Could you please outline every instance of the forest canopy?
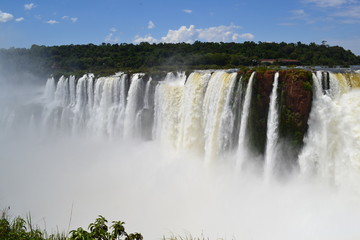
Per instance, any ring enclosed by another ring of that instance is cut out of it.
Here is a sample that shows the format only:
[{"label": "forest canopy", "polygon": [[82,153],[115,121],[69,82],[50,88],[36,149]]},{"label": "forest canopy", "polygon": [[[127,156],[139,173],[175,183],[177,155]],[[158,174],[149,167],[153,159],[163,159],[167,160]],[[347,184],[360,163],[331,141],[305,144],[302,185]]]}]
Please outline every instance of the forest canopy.
[{"label": "forest canopy", "polygon": [[320,44],[288,43],[261,42],[227,43],[201,42],[197,41],[192,44],[184,43],[164,43],[152,44],[144,42],[139,44],[105,44],[97,45],[91,44],[79,45],[46,46],[32,45],[30,49],[20,48],[0,49],[0,63],[4,71],[14,72],[25,71],[41,76],[68,74],[80,75],[87,72],[91,72],[100,75],[109,75],[121,71],[153,71],[164,70],[168,71],[179,70],[228,68],[237,68],[243,66],[255,66],[263,64],[262,59],[271,59],[276,60],[273,64],[284,64],[283,59],[287,59],[305,66],[347,66],[360,64],[360,56],[357,56],[350,51],[338,46],[330,46],[324,43]]}]

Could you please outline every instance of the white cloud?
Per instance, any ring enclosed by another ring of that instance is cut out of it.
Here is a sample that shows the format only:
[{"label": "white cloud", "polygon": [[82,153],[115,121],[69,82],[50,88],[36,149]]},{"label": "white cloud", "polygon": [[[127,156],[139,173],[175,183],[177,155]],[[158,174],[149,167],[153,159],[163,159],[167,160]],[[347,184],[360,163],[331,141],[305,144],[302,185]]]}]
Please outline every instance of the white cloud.
[{"label": "white cloud", "polygon": [[9,13],[3,12],[0,10],[0,22],[3,22],[4,23],[9,21],[13,19],[14,17],[13,15]]},{"label": "white cloud", "polygon": [[297,10],[292,10],[291,13],[292,13],[294,17],[301,18],[306,17],[308,16],[303,9],[295,9]]},{"label": "white cloud", "polygon": [[110,32],[117,32],[117,29],[115,27],[111,27],[113,28],[110,28]]},{"label": "white cloud", "polygon": [[24,7],[25,10],[30,10],[36,7],[37,6],[33,3],[28,3],[30,4],[25,4]]},{"label": "white cloud", "polygon": [[186,26],[182,26],[177,30],[169,30],[166,36],[164,37],[162,37],[162,41],[171,43],[184,42],[190,43],[195,41],[197,36],[198,35],[197,30],[194,25],[190,25],[188,29]]},{"label": "white cloud", "polygon": [[58,24],[59,22],[55,20],[50,20],[45,23],[52,24]]},{"label": "white cloud", "polygon": [[239,37],[246,40],[252,40],[256,37],[252,34],[250,33],[243,33],[245,34],[241,34]]},{"label": "white cloud", "polygon": [[15,19],[16,22],[20,22],[26,20],[22,17],[18,18]]},{"label": "white cloud", "polygon": [[199,41],[200,40],[215,42],[222,42],[235,41],[241,36],[233,31],[236,29],[242,28],[239,26],[231,25],[229,26],[219,26],[202,29],[197,29]]},{"label": "white cloud", "polygon": [[171,42],[169,43],[184,42],[191,43],[197,40],[211,42],[223,42],[236,41],[240,38],[246,37],[246,39],[251,35],[247,34],[240,34],[234,31],[242,27],[234,25],[226,26],[222,25],[220,26],[205,28],[206,29],[197,28],[193,25],[191,25],[187,28],[186,26],[182,26],[177,30],[169,30],[166,36],[162,38],[162,42]]},{"label": "white cloud", "polygon": [[201,41],[210,42],[223,42],[238,41],[241,39],[247,40],[251,40],[255,38],[254,34],[249,33],[245,33],[241,34],[236,31],[242,27],[234,25],[224,26],[225,25],[212,27],[201,29],[202,28],[197,28],[193,25],[188,26],[190,27],[182,26],[176,30],[169,30],[167,34],[159,40],[149,35],[144,36],[146,37],[136,36],[134,41],[135,43],[144,42],[148,42],[152,43],[159,42],[176,43],[181,42],[192,43],[197,40]]},{"label": "white cloud", "polygon": [[[322,10],[322,14],[325,13],[322,17],[314,19],[309,18],[306,14],[302,19],[309,23],[313,23],[316,21],[334,22],[343,23],[348,23],[355,24],[359,23],[360,15],[360,9],[359,0],[304,0],[305,2],[314,4],[317,8],[323,8]],[[323,9],[326,9],[325,12]]]},{"label": "white cloud", "polygon": [[[313,18],[309,16],[310,15],[306,13],[305,10],[301,9],[294,9],[296,10],[291,10],[290,12],[292,16],[291,15],[290,20],[301,20],[308,24],[312,24],[319,20],[320,19]],[[294,25],[296,24],[292,23],[287,22],[287,23],[283,24],[285,23],[278,24],[284,26],[289,26]]]},{"label": "white cloud", "polygon": [[118,43],[120,39],[118,37],[114,36],[114,33],[110,33],[105,37],[104,41],[110,43]]},{"label": "white cloud", "polygon": [[360,18],[360,6],[354,6],[350,7],[346,9],[345,10],[334,14],[334,16],[346,17],[351,18]]},{"label": "white cloud", "polygon": [[192,13],[192,10],[190,9],[185,9],[182,11],[189,14]]},{"label": "white cloud", "polygon": [[143,37],[137,35],[136,37],[135,35],[135,38],[133,42],[138,44],[139,43],[143,42],[156,43],[158,42],[158,40],[154,38],[150,35],[145,35],[147,36]]},{"label": "white cloud", "polygon": [[78,18],[76,17],[63,16],[62,19],[67,20],[68,20],[74,23],[77,22]]},{"label": "white cloud", "polygon": [[155,24],[150,20],[148,23],[148,24],[147,28],[150,29],[151,29],[155,28]]},{"label": "white cloud", "polygon": [[356,0],[304,0],[307,2],[312,3],[319,7],[337,7],[356,2]]}]

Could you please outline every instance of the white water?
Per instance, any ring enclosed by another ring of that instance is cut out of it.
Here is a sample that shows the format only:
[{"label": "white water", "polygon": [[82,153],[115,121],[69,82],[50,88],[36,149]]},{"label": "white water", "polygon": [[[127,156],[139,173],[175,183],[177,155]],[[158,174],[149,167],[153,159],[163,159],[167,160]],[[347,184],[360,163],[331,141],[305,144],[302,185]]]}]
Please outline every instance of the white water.
[{"label": "white water", "polygon": [[357,86],[359,79],[350,74],[350,76],[335,74],[330,74],[330,90],[323,93],[321,89],[320,73],[314,76],[314,98],[311,115],[309,121],[309,128],[308,135],[305,140],[305,146],[299,158],[300,169],[304,175],[309,175],[316,174],[338,185],[347,186],[353,186],[357,188],[357,183],[360,179],[358,172],[360,164],[360,133],[360,129],[357,123],[360,119],[359,111],[360,97],[360,92]]},{"label": "white water", "polygon": [[236,74],[230,74],[222,72],[215,72],[210,80],[205,94],[203,106],[204,120],[204,135],[205,145],[204,149],[205,153],[205,160],[207,164],[215,160],[219,155],[221,148],[221,125],[222,117],[224,113],[227,109],[226,103],[228,92],[232,90],[229,87],[236,77]]},{"label": "white water", "polygon": [[274,77],[273,86],[272,91],[270,97],[270,102],[267,123],[267,134],[265,154],[264,173],[265,181],[268,181],[272,177],[274,173],[274,169],[276,165],[276,158],[277,144],[279,136],[278,131],[279,121],[278,112],[277,95],[278,85],[279,73],[277,72]]},{"label": "white water", "polygon": [[[125,221],[128,232],[142,232],[146,239],[157,239],[174,234],[199,236],[203,234],[211,239],[358,239],[360,235],[358,224],[360,220],[360,199],[358,194],[359,170],[360,129],[359,124],[360,94],[357,88],[357,75],[330,74],[329,90],[323,93],[321,83],[315,74],[314,97],[306,143],[299,157],[300,176],[295,175],[281,183],[273,181],[265,185],[261,178],[249,171],[234,171],[240,155],[227,152],[227,143],[234,125],[235,117],[231,107],[236,82],[241,80],[235,72],[193,72],[186,78],[184,73],[169,73],[165,79],[153,79],[145,84],[141,75],[128,76],[124,74],[97,79],[90,74],[76,80],[75,97],[71,78],[61,78],[54,89],[54,79],[49,79],[44,93],[10,105],[2,101],[0,112],[1,129],[6,128],[8,133],[0,132],[0,208],[11,205],[11,213],[24,215],[27,211],[31,212],[35,223],[43,227],[45,222],[49,231],[58,229],[67,230],[73,204],[71,228],[85,227],[100,214],[108,219]],[[238,149],[248,150],[245,144],[247,137],[246,127],[249,114],[252,79],[248,81],[243,103]],[[139,141],[139,134],[144,128],[141,118],[144,109],[154,111],[154,141]],[[5,99],[10,98],[0,89],[1,97]],[[277,103],[272,93],[271,105]],[[150,84],[157,87],[154,94]],[[253,161],[251,154],[245,161]],[[275,139],[277,134],[268,134]],[[274,114],[270,107],[269,116]]]},{"label": "white water", "polygon": [[238,146],[237,157],[237,161],[236,168],[240,171],[244,163],[249,156],[248,149],[247,151],[246,135],[248,123],[248,119],[250,108],[252,93],[252,89],[253,81],[255,76],[255,72],[254,71],[251,75],[247,85],[243,107],[241,115],[240,130],[239,135]]},{"label": "white water", "polygon": [[204,133],[203,118],[202,109],[206,87],[211,76],[211,74],[207,73],[200,73],[196,72],[191,74],[188,78],[184,87],[184,96],[182,105],[181,110],[181,117],[179,127],[179,134],[177,140],[177,147],[182,151],[190,151],[195,154],[201,155],[203,154],[202,150],[204,149],[204,139],[203,137]]}]

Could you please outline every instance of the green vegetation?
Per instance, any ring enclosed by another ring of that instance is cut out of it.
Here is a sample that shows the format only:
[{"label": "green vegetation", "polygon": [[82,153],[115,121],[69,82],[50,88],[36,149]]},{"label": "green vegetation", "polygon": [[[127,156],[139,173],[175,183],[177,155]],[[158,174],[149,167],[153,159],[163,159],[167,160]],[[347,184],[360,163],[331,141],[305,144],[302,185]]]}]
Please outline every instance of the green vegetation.
[{"label": "green vegetation", "polygon": [[[236,68],[243,66],[252,66],[261,65],[260,59],[290,59],[297,60],[303,65],[314,66],[312,65],[343,66],[360,64],[360,57],[338,46],[319,45],[314,43],[306,44],[300,43],[269,43],[265,42],[223,43],[202,42],[198,41],[192,44],[182,43],[173,44],[167,43],[152,44],[142,43],[137,45],[124,43],[120,44],[108,44],[96,45],[92,44],[82,45],[45,46],[33,45],[30,49],[20,48],[0,49],[0,63],[5,71],[13,72],[26,71],[36,75],[45,76],[52,74],[56,75],[69,74],[81,75],[87,72],[92,72],[98,75],[111,75],[118,71],[141,72],[165,71],[203,69]],[[283,64],[276,62],[272,64]]]},{"label": "green vegetation", "polygon": [[107,220],[102,216],[100,216],[92,223],[88,226],[89,232],[80,227],[78,229],[70,231],[69,238],[65,233],[47,234],[46,230],[42,230],[37,226],[33,225],[30,214],[27,216],[25,221],[22,217],[17,217],[12,219],[6,211],[2,211],[0,221],[0,239],[3,240],[142,240],[143,236],[139,233],[133,233],[129,234],[125,231],[124,222],[118,221],[113,221],[110,227],[107,226]]},{"label": "green vegetation", "polygon": [[281,137],[288,140],[294,147],[294,148],[299,150],[302,146],[305,133],[307,132],[308,126],[307,122],[310,114],[312,99],[312,75],[310,71],[300,70],[291,70],[279,72],[282,79],[280,86],[281,88],[280,103],[280,127],[279,132]]},{"label": "green vegetation", "polygon": [[303,88],[307,91],[310,91],[308,92],[312,91],[312,83],[308,81],[305,81],[301,84],[303,84]]},{"label": "green vegetation", "polygon": [[[132,233],[130,234],[126,233],[124,226],[125,223],[120,221],[114,221],[110,228],[107,226],[107,221],[104,217],[100,215],[94,222],[89,225],[89,232],[80,227],[76,230],[70,231],[70,235],[69,240],[142,240],[143,236],[139,233]],[[109,229],[113,229],[110,233]]]},{"label": "green vegetation", "polygon": [[48,234],[45,230],[41,230],[38,226],[36,226],[32,223],[31,216],[27,214],[26,220],[20,217],[16,217],[12,219],[6,210],[1,212],[0,225],[0,239],[3,240],[66,240],[66,236],[64,233]]}]

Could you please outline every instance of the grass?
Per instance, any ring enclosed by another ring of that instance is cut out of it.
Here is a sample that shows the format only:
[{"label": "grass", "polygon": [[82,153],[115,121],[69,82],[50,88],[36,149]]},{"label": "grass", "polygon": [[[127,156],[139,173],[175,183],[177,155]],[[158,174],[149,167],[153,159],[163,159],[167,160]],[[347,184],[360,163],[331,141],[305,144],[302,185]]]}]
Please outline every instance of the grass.
[{"label": "grass", "polygon": [[53,234],[48,234],[46,230],[42,229],[38,226],[33,224],[32,219],[30,214],[27,214],[25,219],[19,216],[13,218],[9,213],[10,206],[0,212],[0,240],[143,240],[143,236],[139,233],[128,233],[125,231],[124,222],[118,221],[113,221],[111,226],[108,227],[108,221],[100,215],[93,223],[90,223],[87,231],[80,227],[75,230],[71,230],[68,234],[64,232],[57,232]]},{"label": "grass", "polygon": [[[0,240],[143,240],[141,233],[131,233],[129,234],[125,231],[124,222],[118,221],[113,221],[111,226],[108,227],[108,222],[104,217],[100,216],[92,223],[88,227],[89,231],[79,228],[72,230],[68,233],[58,231],[54,233],[49,234],[46,230],[42,229],[37,225],[33,224],[32,219],[30,214],[27,214],[25,218],[18,216],[12,217],[9,212],[10,207],[0,211]],[[169,236],[163,236],[162,240],[208,240],[210,239],[202,234],[200,237],[195,237],[190,234],[180,235],[175,235],[173,234]]]},{"label": "grass", "polygon": [[30,214],[27,214],[25,219],[19,216],[15,217],[12,217],[9,212],[10,207],[6,209],[1,211],[0,212],[1,216],[0,221],[0,239],[3,240],[67,240],[67,234],[58,232],[53,234],[48,234],[47,231],[42,229],[38,226],[33,224],[32,219]]}]

